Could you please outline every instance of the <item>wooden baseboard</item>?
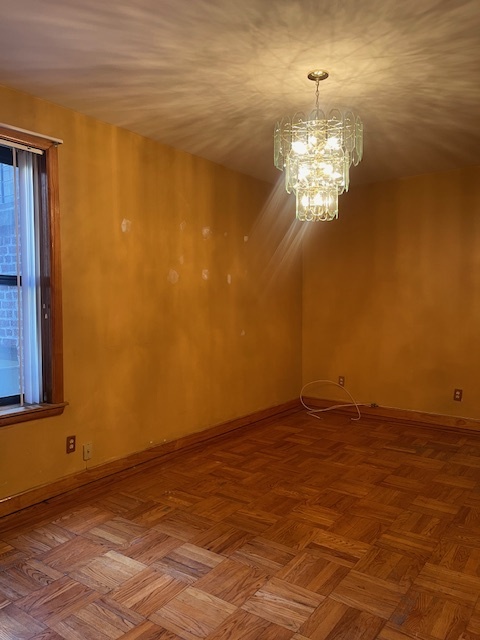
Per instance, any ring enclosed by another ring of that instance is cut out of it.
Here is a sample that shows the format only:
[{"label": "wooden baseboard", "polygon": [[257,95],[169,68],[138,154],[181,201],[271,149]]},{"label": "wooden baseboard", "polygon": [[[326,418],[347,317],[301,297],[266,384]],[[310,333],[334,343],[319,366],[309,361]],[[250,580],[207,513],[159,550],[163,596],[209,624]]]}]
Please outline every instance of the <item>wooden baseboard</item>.
[{"label": "wooden baseboard", "polygon": [[[362,415],[369,419],[393,422],[397,422],[426,427],[440,428],[444,430],[461,431],[480,433],[480,420],[429,413],[419,411],[385,407],[379,406],[362,406],[358,406]],[[304,400],[307,405],[317,408],[327,408],[333,405],[341,405],[344,403],[335,401],[311,397],[303,397]],[[349,415],[357,415],[356,407],[346,406],[334,410]]]},{"label": "wooden baseboard", "polygon": [[182,437],[130,455],[126,457],[91,468],[50,483],[4,499],[0,501],[0,517],[5,516],[93,482],[148,463],[155,463],[159,458],[195,447],[213,438],[218,438],[240,428],[246,428],[266,419],[279,417],[293,413],[301,409],[300,401],[296,399],[288,402],[259,411],[212,427],[205,430]]}]

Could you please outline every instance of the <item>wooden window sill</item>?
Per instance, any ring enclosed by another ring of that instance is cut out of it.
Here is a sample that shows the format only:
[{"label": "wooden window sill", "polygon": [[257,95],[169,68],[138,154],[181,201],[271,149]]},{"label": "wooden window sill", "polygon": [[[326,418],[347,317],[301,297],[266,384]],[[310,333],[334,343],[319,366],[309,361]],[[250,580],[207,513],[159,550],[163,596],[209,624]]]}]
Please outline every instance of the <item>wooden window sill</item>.
[{"label": "wooden window sill", "polygon": [[63,403],[51,404],[46,403],[38,405],[32,405],[24,407],[10,407],[0,411],[0,427],[28,421],[60,415],[62,414],[68,403],[64,402]]}]

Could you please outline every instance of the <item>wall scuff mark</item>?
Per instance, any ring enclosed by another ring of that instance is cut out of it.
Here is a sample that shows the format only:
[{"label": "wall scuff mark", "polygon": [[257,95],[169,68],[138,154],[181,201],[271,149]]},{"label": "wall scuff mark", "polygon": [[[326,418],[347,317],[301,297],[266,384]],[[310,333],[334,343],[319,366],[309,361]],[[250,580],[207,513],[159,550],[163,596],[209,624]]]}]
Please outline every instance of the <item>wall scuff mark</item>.
[{"label": "wall scuff mark", "polygon": [[177,283],[179,279],[179,275],[178,272],[172,269],[170,269],[167,279],[171,284],[175,284]]}]

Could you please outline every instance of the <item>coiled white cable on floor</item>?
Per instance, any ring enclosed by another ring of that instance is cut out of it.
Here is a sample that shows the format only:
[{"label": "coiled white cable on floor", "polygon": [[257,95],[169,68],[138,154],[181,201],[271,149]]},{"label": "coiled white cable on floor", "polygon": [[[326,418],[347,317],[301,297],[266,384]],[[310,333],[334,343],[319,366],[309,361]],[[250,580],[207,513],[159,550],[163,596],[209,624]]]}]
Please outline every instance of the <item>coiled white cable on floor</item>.
[{"label": "coiled white cable on floor", "polygon": [[[300,393],[300,400],[303,407],[307,410],[308,414],[315,418],[320,419],[320,416],[316,415],[316,414],[351,406],[355,406],[357,413],[357,417],[352,417],[351,420],[358,420],[362,417],[358,406],[370,406],[366,403],[358,404],[348,390],[343,386],[330,380],[315,380],[304,385]],[[307,405],[303,399],[304,392],[307,387],[314,385],[315,384],[331,384],[338,387],[348,395],[352,402],[348,403],[334,405],[326,408],[316,409]]]}]

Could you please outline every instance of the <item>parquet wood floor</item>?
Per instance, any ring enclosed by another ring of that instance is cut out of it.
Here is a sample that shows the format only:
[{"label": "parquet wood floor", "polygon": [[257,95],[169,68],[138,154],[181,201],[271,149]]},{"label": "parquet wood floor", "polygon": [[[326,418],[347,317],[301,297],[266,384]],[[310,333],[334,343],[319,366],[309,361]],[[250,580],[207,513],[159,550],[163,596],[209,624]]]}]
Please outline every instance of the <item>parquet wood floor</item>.
[{"label": "parquet wood floor", "polygon": [[328,414],[320,421],[301,412],[279,419],[270,419],[196,447],[58,497],[0,520],[0,640],[443,640],[480,640],[480,435],[373,421],[352,422],[345,416]]}]

